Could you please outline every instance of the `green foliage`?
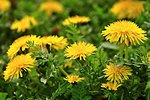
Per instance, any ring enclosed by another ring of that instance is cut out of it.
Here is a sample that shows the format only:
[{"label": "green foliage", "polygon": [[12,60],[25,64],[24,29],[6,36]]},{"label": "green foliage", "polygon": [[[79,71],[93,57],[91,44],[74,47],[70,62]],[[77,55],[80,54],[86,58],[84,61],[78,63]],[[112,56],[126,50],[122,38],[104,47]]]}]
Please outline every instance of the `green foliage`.
[{"label": "green foliage", "polygon": [[69,39],[71,43],[78,41],[80,41],[82,37],[80,30],[78,29],[76,25],[71,25],[67,26],[67,27],[63,33],[64,36],[68,38],[68,41]]},{"label": "green foliage", "polygon": [[8,94],[6,93],[2,93],[1,91],[0,95],[0,99],[2,100],[6,100],[5,99]]},{"label": "green foliage", "polygon": [[61,84],[55,92],[53,93],[52,94],[51,100],[55,100],[56,97],[60,96],[70,90],[68,89],[69,85],[71,84],[69,84],[65,82],[66,83]]},{"label": "green foliage", "polygon": [[87,88],[83,85],[85,83],[80,83],[76,85],[71,89],[71,93],[72,95],[71,100],[90,100],[91,98],[90,94],[89,96],[87,92],[89,92],[87,90],[89,89]]}]

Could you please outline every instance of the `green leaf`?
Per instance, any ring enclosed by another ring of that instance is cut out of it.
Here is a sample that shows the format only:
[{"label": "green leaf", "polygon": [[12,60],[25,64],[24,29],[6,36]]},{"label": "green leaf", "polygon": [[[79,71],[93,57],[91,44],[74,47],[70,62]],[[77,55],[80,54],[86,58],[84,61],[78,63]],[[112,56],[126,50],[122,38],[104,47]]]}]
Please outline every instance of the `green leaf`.
[{"label": "green leaf", "polygon": [[0,100],[6,100],[6,96],[9,94],[7,93],[0,92]]},{"label": "green leaf", "polygon": [[64,82],[66,83],[61,84],[58,88],[53,94],[52,92],[52,98],[51,96],[50,100],[57,100],[55,98],[62,95],[62,94],[66,93],[67,89],[68,91],[68,86],[71,85],[67,82],[68,83]]},{"label": "green leaf", "polygon": [[84,84],[86,83],[79,82],[81,83],[77,83],[72,89],[72,91],[71,89],[72,95],[71,100],[91,100],[91,96],[89,94],[88,96],[88,91],[87,86],[86,88]]},{"label": "green leaf", "polygon": [[145,89],[148,90],[146,89],[150,89],[150,81],[148,81]]},{"label": "green leaf", "polygon": [[36,82],[40,81],[38,79],[38,74],[35,68],[32,68],[30,72],[29,70],[29,74],[30,78]]},{"label": "green leaf", "polygon": [[117,100],[116,96],[114,94],[107,90],[105,90],[104,93],[108,96],[108,100]]}]

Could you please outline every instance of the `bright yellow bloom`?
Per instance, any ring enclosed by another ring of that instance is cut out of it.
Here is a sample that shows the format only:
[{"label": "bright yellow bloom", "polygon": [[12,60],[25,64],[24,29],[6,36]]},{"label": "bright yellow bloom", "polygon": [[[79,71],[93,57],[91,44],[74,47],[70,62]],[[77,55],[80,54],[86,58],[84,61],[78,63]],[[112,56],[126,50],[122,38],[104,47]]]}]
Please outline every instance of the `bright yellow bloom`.
[{"label": "bright yellow bloom", "polygon": [[124,81],[122,80],[127,80],[130,78],[127,76],[131,76],[132,75],[131,70],[132,72],[132,69],[126,66],[118,66],[114,64],[111,63],[108,65],[107,66],[104,73],[105,75],[106,78],[107,76],[107,80],[111,82],[115,82],[120,83]]},{"label": "bright yellow bloom", "polygon": [[28,29],[32,28],[33,26],[37,25],[37,20],[33,17],[27,16],[26,15],[23,19],[14,21],[11,26],[11,27],[12,30],[16,30],[17,29],[18,34],[20,32],[24,32]]},{"label": "bright yellow bloom", "polygon": [[11,4],[9,0],[0,0],[0,11],[3,11],[1,12],[6,11],[11,7]]},{"label": "bright yellow bloom", "polygon": [[86,23],[90,21],[90,18],[85,16],[76,16],[78,15],[74,16],[68,18],[64,20],[62,24],[65,26],[67,25],[74,24],[82,23]]},{"label": "bright yellow bloom", "polygon": [[73,44],[65,50],[65,55],[66,57],[70,57],[70,59],[75,59],[79,58],[81,61],[83,59],[84,61],[86,57],[91,55],[93,52],[97,50],[97,49],[93,44],[82,42],[80,42],[76,43],[76,42]]},{"label": "bright yellow bloom", "polygon": [[119,84],[111,82],[106,82],[108,83],[104,83],[100,86],[103,88],[106,88],[108,90],[117,90],[119,86],[120,88],[121,84]]},{"label": "bright yellow bloom", "polygon": [[31,58],[32,57],[28,54],[24,55],[19,55],[17,56],[8,63],[5,71],[4,72],[4,76],[5,82],[7,80],[18,79],[18,78],[23,76],[22,73],[24,71],[30,71],[30,68],[33,68],[35,61],[35,59]]},{"label": "bright yellow bloom", "polygon": [[141,41],[143,44],[143,40],[146,40],[147,38],[145,33],[144,35],[145,31],[138,27],[134,22],[128,21],[122,20],[124,21],[118,21],[110,24],[110,25],[104,28],[107,30],[102,31],[102,35],[104,36],[106,40],[108,40],[112,43],[116,43],[120,42],[118,43],[123,44],[127,46],[128,46],[132,44],[134,45],[139,44],[140,44]]},{"label": "bright yellow bloom", "polygon": [[46,45],[48,44],[50,47],[50,49],[54,49],[58,50],[59,49],[63,49],[68,45],[67,40],[67,39],[62,36],[61,37],[55,36],[46,36],[41,38],[43,44]]},{"label": "bright yellow bloom", "polygon": [[63,12],[64,9],[62,4],[58,2],[54,1],[47,1],[43,3],[40,5],[39,11],[45,11],[47,16],[51,16],[52,13],[57,12],[55,13],[59,13]]},{"label": "bright yellow bloom", "polygon": [[41,41],[40,37],[36,37],[36,35],[30,35],[32,36],[28,35],[27,36],[23,36],[15,40],[10,46],[10,47],[7,52],[8,57],[11,59],[15,56],[16,56],[16,55],[19,51],[23,51],[28,48],[27,42],[29,41],[34,42],[35,45],[41,45]]},{"label": "bright yellow bloom", "polygon": [[117,16],[118,19],[129,18],[134,18],[138,17],[138,15],[142,13],[143,11],[144,13],[144,9],[143,2],[139,1],[126,0],[124,1],[120,1],[115,4],[114,5],[111,9],[111,12],[116,16]]},{"label": "bright yellow bloom", "polygon": [[64,68],[68,68],[67,67],[69,68],[72,67],[72,61],[70,60],[68,60],[64,62]]},{"label": "bright yellow bloom", "polygon": [[63,79],[69,82],[69,83],[73,83],[78,82],[82,80],[84,80],[84,78],[81,78],[77,75],[69,75],[65,78]]}]

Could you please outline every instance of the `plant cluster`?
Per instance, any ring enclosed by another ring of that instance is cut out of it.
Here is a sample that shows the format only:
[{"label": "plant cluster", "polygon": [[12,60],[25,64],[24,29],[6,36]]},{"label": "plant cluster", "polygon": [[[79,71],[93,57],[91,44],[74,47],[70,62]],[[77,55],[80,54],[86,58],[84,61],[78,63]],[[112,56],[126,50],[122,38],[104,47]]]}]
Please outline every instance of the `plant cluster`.
[{"label": "plant cluster", "polygon": [[150,4],[149,0],[142,1],[138,0],[60,0],[0,0],[0,52],[1,50],[0,59],[0,100],[106,100],[104,99],[113,100],[150,100],[150,32]]}]

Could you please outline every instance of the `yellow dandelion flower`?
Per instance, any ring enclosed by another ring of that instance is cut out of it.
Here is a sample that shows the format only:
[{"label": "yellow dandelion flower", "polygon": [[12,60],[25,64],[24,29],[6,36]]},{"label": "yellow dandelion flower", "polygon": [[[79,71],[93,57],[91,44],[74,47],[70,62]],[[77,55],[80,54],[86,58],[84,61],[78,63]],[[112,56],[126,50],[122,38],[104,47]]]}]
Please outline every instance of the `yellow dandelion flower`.
[{"label": "yellow dandelion flower", "polygon": [[138,17],[138,15],[142,13],[143,11],[144,13],[144,9],[143,2],[139,1],[126,0],[124,1],[120,1],[115,4],[114,5],[111,9],[111,12],[116,16],[117,16],[118,19],[129,18],[134,18]]},{"label": "yellow dandelion flower", "polygon": [[123,84],[119,84],[111,82],[106,82],[108,83],[104,83],[100,86],[103,88],[106,88],[108,90],[117,90],[118,88],[119,87]]},{"label": "yellow dandelion flower", "polygon": [[64,9],[62,4],[56,1],[47,1],[43,3],[40,5],[39,11],[45,11],[47,16],[51,16],[52,13],[57,12],[55,13],[59,13],[63,12]]},{"label": "yellow dandelion flower", "polygon": [[76,42],[73,44],[65,50],[65,56],[70,58],[71,59],[75,59],[79,58],[81,61],[83,59],[84,61],[86,57],[91,55],[93,52],[97,50],[97,49],[93,44],[82,42],[80,42],[76,43]]},{"label": "yellow dandelion flower", "polygon": [[63,49],[68,45],[67,40],[67,39],[62,36],[61,37],[55,36],[46,36],[41,38],[43,45],[47,45],[47,43],[50,47],[50,49],[54,49],[58,50],[59,49]]},{"label": "yellow dandelion flower", "polygon": [[85,16],[76,16],[78,15],[70,17],[66,19],[61,23],[64,25],[64,26],[72,24],[85,23],[89,22],[90,20],[90,18]]},{"label": "yellow dandelion flower", "polygon": [[132,69],[126,66],[118,66],[114,64],[111,63],[108,65],[107,66],[104,73],[105,75],[106,78],[107,76],[107,80],[111,82],[115,82],[120,83],[124,81],[122,80],[127,80],[130,78],[128,77],[132,75],[131,70],[132,72]]},{"label": "yellow dandelion flower", "polygon": [[12,30],[16,30],[17,29],[18,34],[20,32],[24,32],[28,29],[32,28],[33,26],[37,25],[37,20],[33,17],[27,16],[26,15],[23,19],[14,21],[11,26],[11,27]]},{"label": "yellow dandelion flower", "polygon": [[30,58],[32,57],[28,54],[24,55],[19,55],[17,56],[8,63],[5,71],[4,72],[4,76],[5,82],[7,80],[18,79],[19,77],[23,77],[23,76],[22,72],[25,71],[30,71],[30,68],[33,68],[35,60],[36,59]]},{"label": "yellow dandelion flower", "polygon": [[125,44],[127,46],[132,45],[130,44],[137,45],[135,44],[140,44],[141,41],[143,44],[143,40],[146,40],[147,38],[145,33],[144,35],[145,31],[138,27],[134,22],[128,21],[122,20],[124,21],[118,21],[110,24],[110,25],[104,28],[107,30],[102,31],[102,35],[104,36],[106,40],[108,40],[112,43],[117,43],[119,42],[121,44]]},{"label": "yellow dandelion flower", "polygon": [[8,10],[11,6],[11,4],[9,0],[0,0],[0,11],[2,11],[3,12]]},{"label": "yellow dandelion flower", "polygon": [[69,83],[73,83],[78,82],[82,80],[84,80],[84,78],[81,78],[77,75],[69,75],[65,78],[63,79],[69,82]]},{"label": "yellow dandelion flower", "polygon": [[20,50],[23,51],[28,48],[27,43],[29,41],[34,42],[35,45],[41,45],[41,41],[40,37],[36,37],[36,35],[26,35],[28,36],[23,36],[15,40],[10,46],[7,52],[8,57],[11,59],[15,56],[16,56],[16,55]]},{"label": "yellow dandelion flower", "polygon": [[70,60],[68,60],[64,62],[64,68],[68,68],[67,67],[69,68],[72,67],[72,61]]}]

